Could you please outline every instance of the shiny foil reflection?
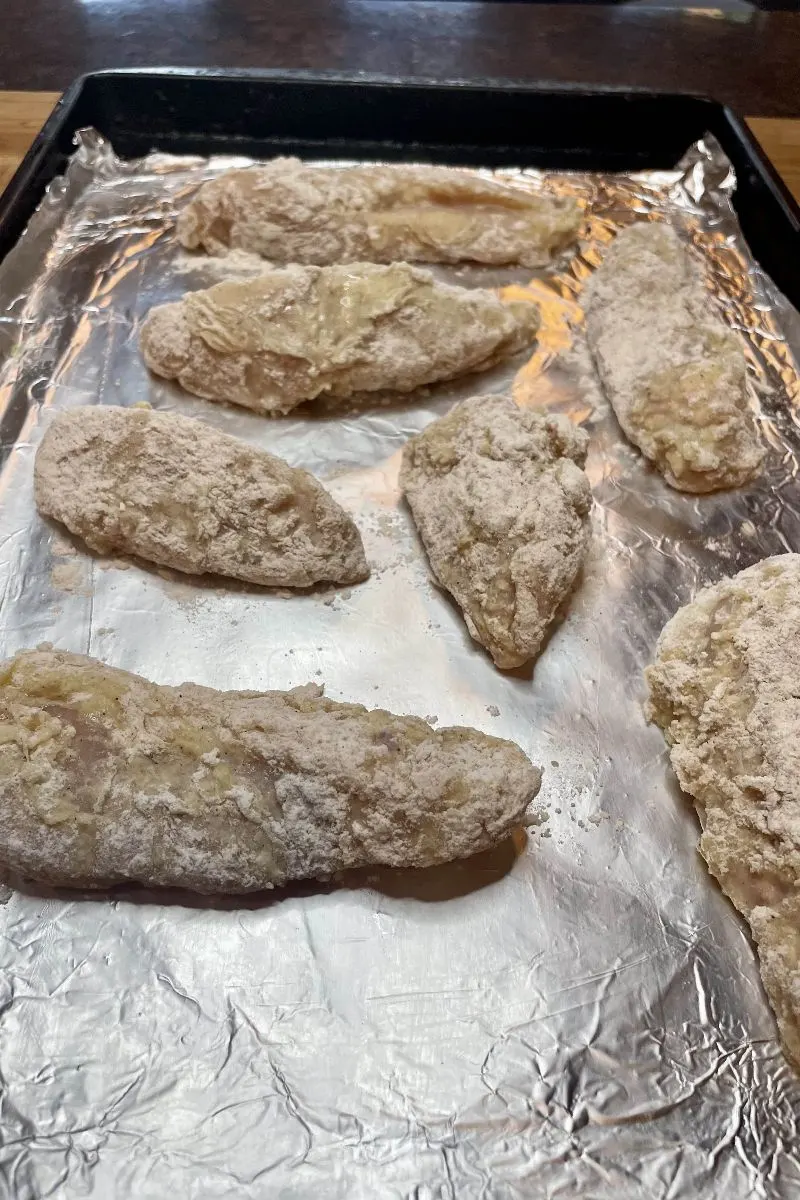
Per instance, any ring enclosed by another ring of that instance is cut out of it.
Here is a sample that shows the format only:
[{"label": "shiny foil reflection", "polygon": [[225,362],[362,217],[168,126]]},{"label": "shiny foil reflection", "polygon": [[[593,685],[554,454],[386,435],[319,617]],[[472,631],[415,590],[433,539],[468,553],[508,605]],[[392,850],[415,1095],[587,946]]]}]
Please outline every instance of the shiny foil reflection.
[{"label": "shiny foil reflection", "polygon": [[[238,258],[232,266],[187,255],[173,241],[174,213],[200,181],[244,160],[166,157],[121,164],[98,135],[86,133],[64,179],[56,183],[1,273],[3,346],[17,345],[0,378],[0,412],[13,435],[0,480],[0,576],[2,656],[46,640],[162,681],[261,689],[324,680],[329,694],[514,738],[545,771],[537,825],[486,856],[429,873],[377,872],[237,902],[125,891],[94,897],[14,885],[0,910],[2,1123],[0,1195],[22,1200],[47,1197],[327,1200],[557,1198],[659,1200],[797,1196],[800,1185],[796,1133],[800,1088],[780,1054],[747,934],[696,855],[697,823],[673,781],[660,733],[643,722],[641,674],[662,624],[699,585],[800,543],[797,484],[800,319],[751,260],[730,206],[734,174],[713,141],[701,142],[674,171],[623,176],[515,174],[522,185],[577,194],[587,208],[579,252],[549,272],[449,270],[442,277],[534,297],[543,312],[543,332],[531,359],[402,401],[382,397],[336,410],[319,403],[278,421],[198,400],[148,376],[137,353],[137,328],[149,306],[257,265]],[[198,581],[136,563],[97,560],[34,513],[31,485],[32,454],[54,407],[141,402],[203,418],[320,475],[361,526],[373,577],[357,589],[292,594]],[[510,388],[520,403],[558,408],[590,431],[595,543],[581,584],[535,669],[502,674],[467,636],[458,612],[434,585],[397,489],[402,442],[462,396]],[[675,220],[747,346],[753,399],[770,452],[764,478],[746,491],[701,498],[673,493],[622,438],[597,387],[581,337],[581,288],[618,228],[636,218]]]}]

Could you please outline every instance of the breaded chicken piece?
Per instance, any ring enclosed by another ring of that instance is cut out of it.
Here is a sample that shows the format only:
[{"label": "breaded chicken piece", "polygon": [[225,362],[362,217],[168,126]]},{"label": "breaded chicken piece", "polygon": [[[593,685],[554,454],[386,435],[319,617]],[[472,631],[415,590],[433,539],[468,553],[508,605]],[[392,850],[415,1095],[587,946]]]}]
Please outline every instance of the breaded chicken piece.
[{"label": "breaded chicken piece", "polygon": [[405,445],[400,480],[435,576],[459,603],[471,636],[487,648],[499,668],[517,667],[537,655],[560,606],[576,583],[590,540],[591,489],[583,469],[589,438],[566,419],[520,408],[506,395],[477,396],[456,406]]},{"label": "breaded chicken piece", "polygon": [[533,342],[539,322],[537,305],[522,301],[504,303],[492,291],[467,289],[437,283],[429,272],[400,262],[387,267],[364,263],[326,268],[295,266],[268,271],[248,280],[226,281],[150,311],[142,327],[141,346],[147,367],[161,376],[177,380],[186,390],[209,399],[228,401],[268,414],[281,414],[322,394],[344,398],[357,393],[388,389],[404,393],[434,382],[492,366]]},{"label": "breaded chicken piece", "polygon": [[671,760],[682,788],[694,798],[703,829],[699,848],[720,885],[748,921],[757,945],[763,982],[775,1013],[786,1053],[800,1068],[800,554],[786,554],[765,560],[703,591],[671,619],[660,636],[653,665],[645,672],[650,692],[648,716],[661,727],[669,744]]},{"label": "breaded chicken piece", "polygon": [[200,421],[141,408],[83,407],[59,413],[48,427],[36,454],[34,477],[35,501],[40,513],[57,519],[100,555],[119,551],[191,574],[215,573],[263,585],[305,587],[321,581],[349,584],[365,579],[369,573],[360,536],[352,520],[312,475]]},{"label": "breaded chicken piece", "polygon": [[585,290],[586,335],[601,382],[625,434],[650,459],[673,488],[698,494],[742,485],[759,475],[764,454],[748,404],[745,355],[737,335],[724,323],[698,269],[675,232],[663,223],[638,223],[620,232]]},{"label": "breaded chicken piece", "polygon": [[297,159],[278,158],[262,166],[233,170],[205,184],[178,217],[177,234],[184,247],[218,253],[240,248],[276,262],[324,265],[357,261],[455,263],[467,261],[493,265],[542,266],[575,237],[582,215],[575,200],[533,193],[516,185],[451,167],[402,165],[334,167],[307,166]]},{"label": "breaded chicken piece", "polygon": [[470,855],[493,844],[519,825],[540,784],[540,774],[516,745],[467,728],[433,729],[423,720],[326,700],[314,684],[287,692],[222,692],[196,685],[160,686],[84,656],[44,649],[22,652],[0,668],[0,862],[31,879],[69,886],[101,887],[125,881],[211,893],[246,892],[371,864],[421,868]]}]

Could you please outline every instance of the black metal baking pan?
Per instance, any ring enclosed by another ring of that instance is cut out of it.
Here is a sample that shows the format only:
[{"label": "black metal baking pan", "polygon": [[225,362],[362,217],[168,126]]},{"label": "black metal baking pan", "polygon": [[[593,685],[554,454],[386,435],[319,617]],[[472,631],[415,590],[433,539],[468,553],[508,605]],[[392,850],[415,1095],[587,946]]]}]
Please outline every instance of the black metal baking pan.
[{"label": "black metal baking pan", "polygon": [[800,211],[743,121],[722,104],[695,96],[639,91],[499,83],[435,82],[298,72],[264,73],[167,69],[106,71],[83,76],[66,92],[35,141],[0,200],[0,261],[16,242],[50,181],[65,168],[76,130],[92,125],[110,140],[119,156],[134,157],[153,149],[177,153],[241,152],[266,158],[279,153],[314,157],[428,161],[462,165],[546,167],[552,169],[629,170],[672,167],[690,145],[709,131],[717,137],[738,174],[735,204],[742,228],[756,258],[794,304],[800,308]]}]

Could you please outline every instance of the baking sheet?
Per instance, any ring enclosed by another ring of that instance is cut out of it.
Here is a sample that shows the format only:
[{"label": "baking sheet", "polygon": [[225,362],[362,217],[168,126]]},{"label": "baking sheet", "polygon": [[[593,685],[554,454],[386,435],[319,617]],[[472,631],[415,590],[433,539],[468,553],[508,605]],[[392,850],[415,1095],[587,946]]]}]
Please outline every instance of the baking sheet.
[{"label": "baking sheet", "polygon": [[[47,640],[169,684],[191,679],[214,687],[279,688],[323,680],[330,696],[481,728],[516,741],[545,771],[537,825],[526,840],[442,870],[364,876],[235,902],[122,891],[98,898],[14,887],[0,910],[0,1195],[22,1200],[50,1197],[319,1200],[560,1198],[654,1200],[796,1196],[800,1178],[796,1135],[800,1087],[781,1055],[745,929],[696,856],[697,822],[673,781],[660,732],[644,725],[642,672],[663,622],[703,583],[800,544],[797,490],[800,318],[751,261],[730,206],[733,171],[713,141],[698,144],[675,171],[623,176],[514,174],[520,185],[578,195],[588,210],[579,253],[550,272],[449,270],[442,277],[531,293],[542,305],[543,333],[532,359],[398,402],[384,397],[342,411],[313,405],[278,421],[192,398],[146,374],[137,350],[137,327],[150,306],[256,265],[240,256],[226,266],[181,252],[173,237],[174,213],[202,180],[249,160],[152,157],[123,164],[97,134],[85,132],[65,178],[54,183],[25,236],[0,269],[0,347],[10,353],[0,380],[4,465],[0,474],[0,654]],[[374,573],[364,586],[290,594],[185,577],[126,561],[97,561],[33,511],[32,456],[53,409],[84,403],[129,404],[142,400],[206,420],[315,472],[357,519]],[[456,609],[433,584],[396,486],[401,444],[459,397],[511,387],[519,403],[551,405],[590,430],[595,544],[579,590],[535,669],[501,674],[468,636]],[[672,219],[706,265],[709,285],[744,338],[769,461],[761,481],[739,492],[698,498],[672,492],[623,440],[596,386],[581,336],[580,290],[608,240],[629,220]]]}]

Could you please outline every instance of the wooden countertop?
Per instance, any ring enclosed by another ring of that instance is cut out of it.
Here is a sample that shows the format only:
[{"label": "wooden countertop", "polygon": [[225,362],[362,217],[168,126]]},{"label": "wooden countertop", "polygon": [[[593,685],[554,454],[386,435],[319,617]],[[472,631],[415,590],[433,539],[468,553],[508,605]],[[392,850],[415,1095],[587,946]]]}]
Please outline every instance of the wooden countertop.
[{"label": "wooden countertop", "polygon": [[[0,91],[0,190],[7,183],[58,98],[58,92],[28,92]],[[800,119],[766,118],[750,118],[748,122],[756,136],[796,199],[800,202]]]}]

